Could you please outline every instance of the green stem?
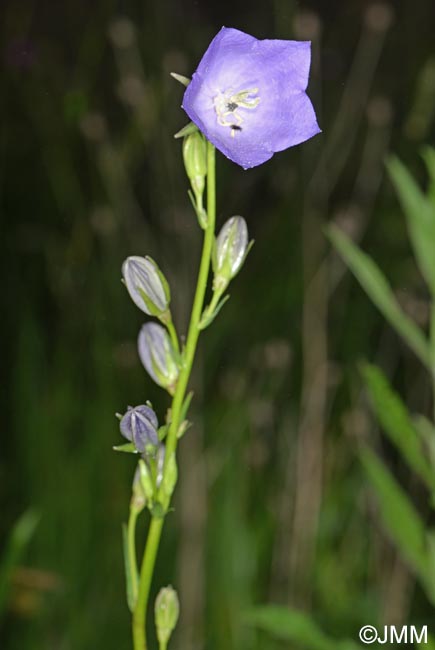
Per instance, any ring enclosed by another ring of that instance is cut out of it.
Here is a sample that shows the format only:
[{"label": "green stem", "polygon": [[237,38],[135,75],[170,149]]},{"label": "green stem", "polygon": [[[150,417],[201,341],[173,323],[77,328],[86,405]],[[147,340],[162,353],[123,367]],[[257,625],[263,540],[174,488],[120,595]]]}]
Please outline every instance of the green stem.
[{"label": "green stem", "polygon": [[216,290],[213,294],[212,299],[210,303],[207,307],[204,313],[204,319],[205,319],[212,314],[215,310],[225,290],[225,289],[221,290]]},{"label": "green stem", "polygon": [[134,603],[136,599],[138,591],[138,572],[137,565],[136,544],[135,539],[137,518],[140,511],[132,504],[130,508],[127,530],[128,557],[130,578],[131,582],[131,592]]},{"label": "green stem", "polygon": [[180,352],[178,336],[172,320],[171,318],[166,324],[167,329],[172,343],[174,348],[178,354]]},{"label": "green stem", "polygon": [[[172,403],[171,411],[172,415],[166,443],[165,465],[162,473],[166,473],[168,460],[176,450],[177,444],[177,434],[181,411],[189,380],[200,332],[199,325],[204,304],[204,300],[210,267],[211,258],[215,227],[216,207],[215,166],[215,150],[213,145],[207,141],[207,226],[204,233],[202,254],[195,295],[183,358],[183,362]],[[140,573],[138,595],[135,609],[133,615],[133,634],[134,650],[147,650],[145,628],[145,621],[151,583],[164,520],[163,518],[152,517]],[[169,505],[160,488],[159,499],[166,510]]]}]

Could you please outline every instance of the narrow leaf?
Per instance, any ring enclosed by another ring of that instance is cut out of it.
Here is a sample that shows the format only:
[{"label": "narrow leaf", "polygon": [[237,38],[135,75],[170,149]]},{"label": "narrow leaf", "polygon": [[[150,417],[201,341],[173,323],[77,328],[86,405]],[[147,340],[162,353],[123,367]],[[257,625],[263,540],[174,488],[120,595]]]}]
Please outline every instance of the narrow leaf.
[{"label": "narrow leaf", "polygon": [[330,226],[327,231],[328,236],[337,250],[371,299],[391,325],[403,338],[426,367],[430,368],[430,355],[429,346],[425,337],[414,321],[407,316],[400,307],[387,280],[379,268],[369,256],[363,252],[342,232],[336,226]]},{"label": "narrow leaf", "polygon": [[192,122],[190,122],[186,125],[176,133],[174,134],[174,138],[177,139],[184,137],[198,130],[197,129],[196,125]]},{"label": "narrow leaf", "polygon": [[411,419],[406,408],[398,395],[394,392],[385,376],[380,369],[368,364],[364,364],[362,371],[378,420],[393,443],[398,449],[407,463],[421,478],[430,490],[435,490],[435,477],[427,457],[420,433]]},{"label": "narrow leaf", "polygon": [[33,535],[39,520],[39,516],[34,510],[29,510],[24,512],[14,525],[10,533],[9,538],[3,551],[0,566],[0,614],[5,607],[9,592],[12,573],[21,560],[23,554]]},{"label": "narrow leaf", "polygon": [[227,295],[221,299],[211,314],[206,310],[204,313],[198,326],[200,330],[206,329],[214,320],[222,308],[229,298],[231,296]]},{"label": "narrow leaf", "polygon": [[284,641],[294,643],[308,650],[358,650],[359,646],[351,640],[338,641],[325,635],[310,616],[302,612],[279,606],[270,605],[257,607],[249,611],[244,618],[246,623],[256,627]]},{"label": "narrow leaf", "polygon": [[401,161],[395,157],[391,157],[387,165],[389,173],[398,194],[399,199],[406,216],[409,235],[420,270],[434,296],[435,295],[435,207],[428,201],[416,182]]},{"label": "narrow leaf", "polygon": [[126,443],[121,445],[113,446],[113,450],[120,452],[136,454],[139,453],[137,449],[133,443]]},{"label": "narrow leaf", "polygon": [[426,536],[425,527],[418,513],[405,493],[382,462],[368,449],[364,449],[361,453],[361,459],[362,463],[378,499],[381,518],[387,532],[398,548],[404,558],[420,577],[424,577],[426,571],[429,567],[426,545]]}]

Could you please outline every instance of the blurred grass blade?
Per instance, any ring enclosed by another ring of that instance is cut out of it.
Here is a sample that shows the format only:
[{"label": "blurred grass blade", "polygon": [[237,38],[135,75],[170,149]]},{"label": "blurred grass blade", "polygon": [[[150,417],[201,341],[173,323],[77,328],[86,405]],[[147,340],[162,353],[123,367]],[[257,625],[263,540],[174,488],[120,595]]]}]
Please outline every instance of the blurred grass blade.
[{"label": "blurred grass blade", "polygon": [[419,414],[414,419],[414,425],[418,431],[424,444],[427,458],[435,474],[435,425],[428,419],[424,416]]},{"label": "blurred grass blade", "polygon": [[403,338],[423,363],[430,371],[430,351],[426,338],[416,324],[401,309],[387,280],[379,268],[369,256],[361,251],[348,237],[335,226],[330,226],[326,231],[333,244],[371,299],[391,325]]},{"label": "blurred grass blade", "polygon": [[418,474],[432,492],[435,488],[435,474],[432,469],[425,450],[425,446],[421,435],[400,398],[392,389],[387,379],[380,369],[370,364],[363,364],[362,371],[378,420],[392,442],[398,449],[412,470]]},{"label": "blurred grass blade", "polygon": [[309,615],[302,612],[279,606],[270,605],[253,608],[244,617],[245,622],[262,630],[284,641],[294,643],[308,650],[358,650],[359,646],[353,642],[346,640],[338,641],[325,635]]},{"label": "blurred grass blade", "polygon": [[425,146],[422,151],[422,156],[425,162],[430,179],[429,187],[427,193],[427,198],[435,207],[435,148],[429,146]]},{"label": "blurred grass blade", "polygon": [[387,164],[388,171],[395,187],[401,204],[406,216],[409,234],[418,265],[422,274],[426,281],[433,296],[435,295],[435,208],[427,199],[411,175],[401,161],[395,157],[391,157]]},{"label": "blurred grass blade", "polygon": [[33,535],[39,520],[39,515],[33,510],[28,510],[21,515],[15,524],[11,532],[0,562],[0,615],[6,606],[10,585],[12,573],[21,560],[24,552]]},{"label": "blurred grass blade", "polygon": [[402,556],[423,580],[429,568],[429,560],[427,552],[425,526],[410,500],[383,463],[368,449],[364,449],[360,455],[362,463],[378,499],[381,518],[387,532],[398,548]]}]

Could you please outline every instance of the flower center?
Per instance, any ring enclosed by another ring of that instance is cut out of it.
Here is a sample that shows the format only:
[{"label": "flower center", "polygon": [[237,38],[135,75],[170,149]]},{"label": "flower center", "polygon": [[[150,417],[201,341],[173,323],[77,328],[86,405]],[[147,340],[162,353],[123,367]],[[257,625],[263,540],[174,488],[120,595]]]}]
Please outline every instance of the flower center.
[{"label": "flower center", "polygon": [[243,90],[235,94],[233,89],[229,89],[224,92],[219,92],[217,96],[214,98],[213,102],[217,116],[218,123],[223,126],[231,128],[231,136],[234,137],[236,132],[242,131],[242,126],[244,119],[238,110],[242,108],[251,110],[256,108],[260,101],[259,97],[254,96],[258,94],[259,88],[250,88],[252,89]]}]

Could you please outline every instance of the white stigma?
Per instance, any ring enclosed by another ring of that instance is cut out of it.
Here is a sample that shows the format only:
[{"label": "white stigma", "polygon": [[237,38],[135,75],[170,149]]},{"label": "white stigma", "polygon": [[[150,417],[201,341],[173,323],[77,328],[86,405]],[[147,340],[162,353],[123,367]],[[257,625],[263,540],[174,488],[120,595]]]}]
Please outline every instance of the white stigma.
[{"label": "white stigma", "polygon": [[233,89],[229,89],[224,92],[219,92],[213,101],[217,116],[217,120],[220,125],[231,129],[231,136],[235,138],[235,133],[242,130],[242,126],[244,119],[238,110],[242,108],[251,110],[256,108],[260,101],[259,97],[254,96],[258,94],[259,88],[253,88],[234,93]]}]

